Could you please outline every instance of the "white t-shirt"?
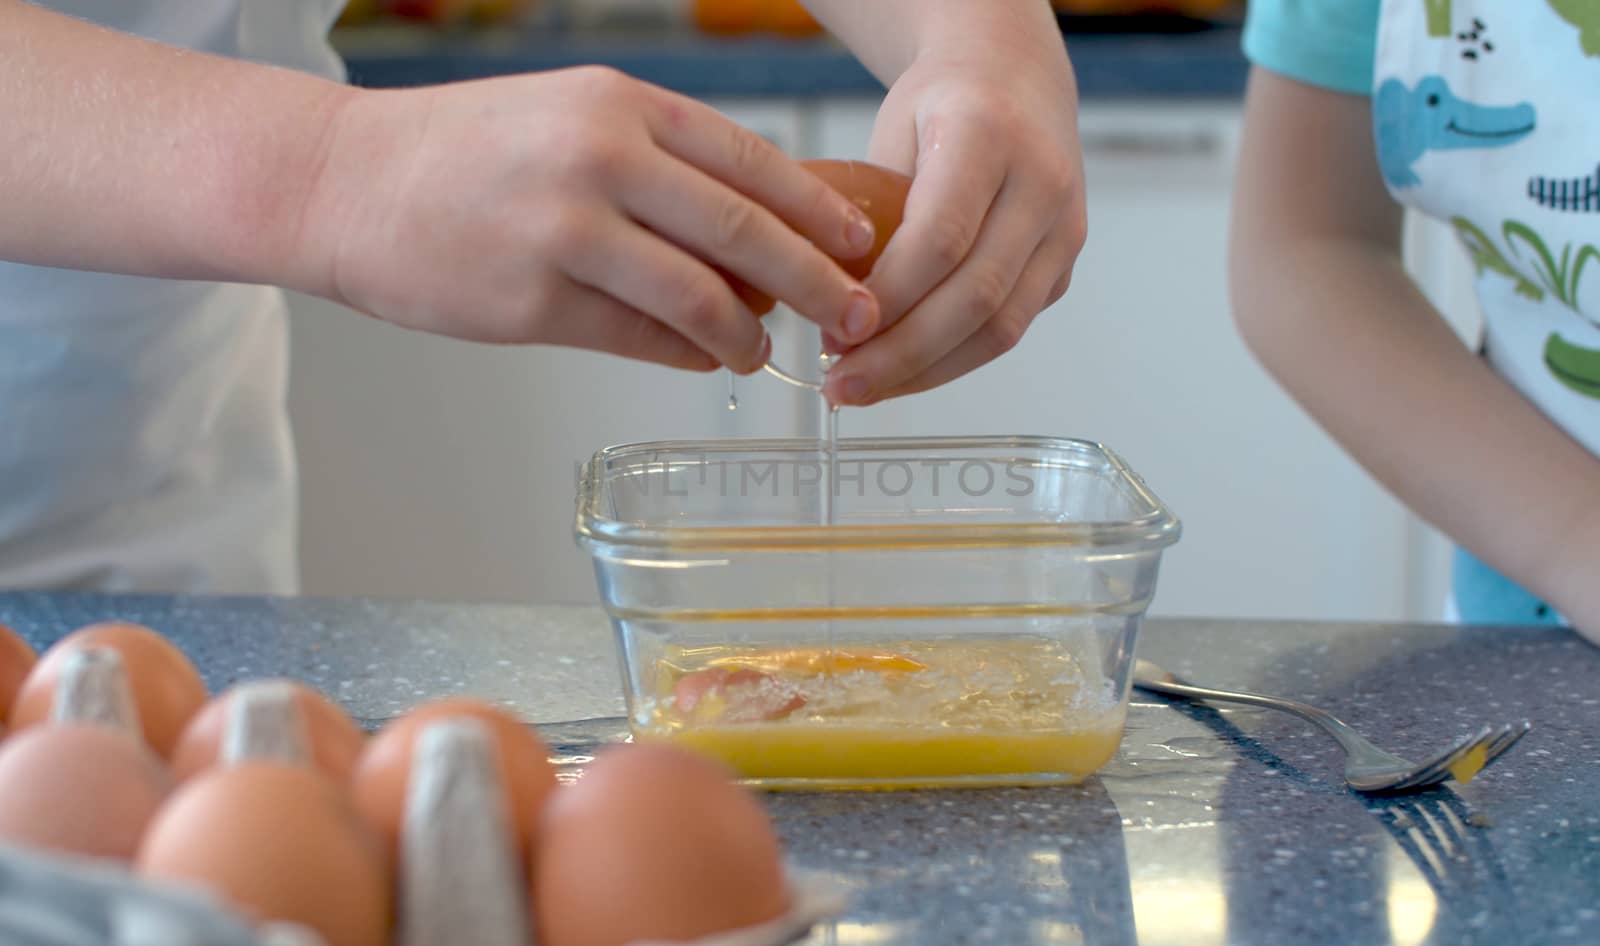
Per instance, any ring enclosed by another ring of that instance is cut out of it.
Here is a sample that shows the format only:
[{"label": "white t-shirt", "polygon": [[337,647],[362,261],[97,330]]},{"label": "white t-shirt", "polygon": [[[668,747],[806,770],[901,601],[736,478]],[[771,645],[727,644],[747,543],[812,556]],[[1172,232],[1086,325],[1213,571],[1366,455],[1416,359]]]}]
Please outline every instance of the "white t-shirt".
[{"label": "white t-shirt", "polygon": [[[287,313],[283,292],[268,287],[150,279],[0,263],[0,588],[67,588],[84,590],[294,594],[297,590],[295,465],[286,409]],[[345,0],[34,0],[36,5],[170,44],[344,79],[343,67],[326,36]]]}]

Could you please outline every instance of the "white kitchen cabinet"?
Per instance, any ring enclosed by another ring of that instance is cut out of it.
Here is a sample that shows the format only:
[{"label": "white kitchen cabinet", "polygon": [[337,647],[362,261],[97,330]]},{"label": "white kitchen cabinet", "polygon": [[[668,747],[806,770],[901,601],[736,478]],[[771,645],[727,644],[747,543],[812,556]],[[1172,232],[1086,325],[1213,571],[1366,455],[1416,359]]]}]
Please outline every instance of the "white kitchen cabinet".
[{"label": "white kitchen cabinet", "polygon": [[[1230,104],[1090,104],[1083,111],[1090,218],[1090,239],[1066,299],[1042,315],[1020,348],[988,367],[937,391],[842,415],[842,435],[935,434],[1043,434],[1098,439],[1123,454],[1185,521],[1186,535],[1166,560],[1153,613],[1253,617],[1384,619],[1435,616],[1443,561],[1439,541],[1386,495],[1296,408],[1244,350],[1227,315],[1224,252],[1237,108]],[[691,375],[567,349],[493,349],[402,332],[313,300],[296,299],[292,403],[302,464],[305,591],[503,601],[594,601],[593,571],[571,538],[576,465],[599,446],[632,440],[808,434],[817,431],[815,397],[760,374],[739,382],[739,411],[726,410],[727,375]],[[716,103],[797,155],[864,158],[873,114],[872,102]],[[816,355],[816,336],[793,316],[779,315],[774,361],[799,371]]]}]

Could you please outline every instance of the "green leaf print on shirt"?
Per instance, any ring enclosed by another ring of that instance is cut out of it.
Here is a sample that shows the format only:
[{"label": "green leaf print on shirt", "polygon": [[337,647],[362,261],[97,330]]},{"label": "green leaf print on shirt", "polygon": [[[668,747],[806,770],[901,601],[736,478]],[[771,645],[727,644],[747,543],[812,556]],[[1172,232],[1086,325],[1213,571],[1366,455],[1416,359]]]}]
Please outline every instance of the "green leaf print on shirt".
[{"label": "green leaf print on shirt", "polygon": [[[1452,224],[1472,258],[1479,276],[1487,270],[1514,280],[1516,293],[1534,301],[1542,301],[1547,293],[1579,315],[1589,317],[1578,304],[1578,291],[1589,262],[1600,264],[1600,249],[1590,244],[1576,245],[1569,243],[1562,247],[1558,258],[1537,232],[1527,225],[1513,219],[1503,222],[1500,233],[1507,249],[1504,253],[1485,232],[1463,217],[1452,218]],[[1512,264],[1512,259],[1523,262],[1525,253],[1530,256],[1532,278]]]},{"label": "green leaf print on shirt", "polygon": [[[1478,275],[1490,271],[1514,281],[1516,294],[1541,303],[1548,294],[1583,318],[1589,319],[1578,304],[1578,292],[1588,264],[1592,262],[1600,268],[1600,249],[1590,244],[1563,246],[1558,258],[1535,230],[1519,221],[1506,220],[1500,230],[1506,246],[1504,253],[1490,236],[1465,218],[1455,217],[1451,222],[1471,257]],[[1600,400],[1600,351],[1568,342],[1557,333],[1551,333],[1544,346],[1543,357],[1546,368],[1559,383],[1578,394]],[[1532,256],[1531,265],[1536,283],[1514,265],[1512,259],[1523,262],[1524,251]]]},{"label": "green leaf print on shirt", "polygon": [[1544,350],[1545,365],[1555,379],[1568,389],[1591,398],[1600,399],[1600,352],[1567,342],[1557,333],[1552,333],[1547,340]]},{"label": "green leaf print on shirt", "polygon": [[1428,35],[1432,37],[1441,37],[1450,35],[1451,0],[1424,0],[1427,19]]},{"label": "green leaf print on shirt", "polygon": [[1510,249],[1517,255],[1517,240],[1524,242],[1535,255],[1535,273],[1548,291],[1560,301],[1581,315],[1585,314],[1577,303],[1578,288],[1586,266],[1592,260],[1600,260],[1600,249],[1588,244],[1578,247],[1574,258],[1574,245],[1570,243],[1563,247],[1558,262],[1537,233],[1525,224],[1508,220],[1503,224],[1503,234]]},{"label": "green leaf print on shirt", "polygon": [[1452,219],[1452,224],[1472,258],[1477,275],[1481,275],[1487,270],[1513,280],[1516,284],[1514,292],[1534,301],[1541,301],[1546,293],[1513,267],[1486,233],[1464,218],[1457,217]]},{"label": "green leaf print on shirt", "polygon": [[1548,0],[1551,7],[1561,18],[1579,29],[1581,48],[1586,56],[1600,57],[1600,3],[1595,0]]}]

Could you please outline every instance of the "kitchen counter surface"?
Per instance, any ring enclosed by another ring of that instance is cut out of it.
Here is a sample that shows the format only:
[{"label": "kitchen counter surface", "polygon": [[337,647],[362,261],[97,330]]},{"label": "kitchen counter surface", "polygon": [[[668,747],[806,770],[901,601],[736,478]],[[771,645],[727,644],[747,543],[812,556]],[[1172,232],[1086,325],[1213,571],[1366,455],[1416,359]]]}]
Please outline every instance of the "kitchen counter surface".
[{"label": "kitchen counter surface", "polygon": [[[879,97],[883,86],[843,48],[829,41],[746,38],[724,40],[685,33],[581,33],[506,30],[453,34],[383,26],[336,30],[332,42],[346,58],[352,83],[372,87],[412,86],[590,64],[608,65],[635,77],[691,96],[734,98]],[[1237,98],[1243,89],[1247,69],[1237,28],[1221,27],[1187,33],[1145,34],[1087,33],[1067,36],[1082,98]]]},{"label": "kitchen counter surface", "polygon": [[[1099,776],[1076,788],[766,797],[795,862],[835,877],[854,891],[850,913],[815,933],[808,944],[1256,944],[1593,943],[1600,939],[1600,650],[1555,629],[1155,621],[1143,632],[1139,652],[1197,680],[1292,695],[1326,706],[1394,752],[1422,755],[1483,724],[1530,719],[1535,728],[1511,753],[1471,783],[1389,800],[1363,798],[1343,789],[1333,744],[1296,719],[1249,708],[1215,710],[1169,704],[1136,692],[1120,754]],[[550,721],[620,713],[619,677],[607,622],[598,610],[304,599],[120,597],[0,594],[0,618],[40,646],[85,623],[110,617],[138,621],[167,633],[191,655],[216,690],[243,678],[285,675],[311,681],[362,717],[388,716],[421,699],[460,691],[507,703],[531,720]]]}]

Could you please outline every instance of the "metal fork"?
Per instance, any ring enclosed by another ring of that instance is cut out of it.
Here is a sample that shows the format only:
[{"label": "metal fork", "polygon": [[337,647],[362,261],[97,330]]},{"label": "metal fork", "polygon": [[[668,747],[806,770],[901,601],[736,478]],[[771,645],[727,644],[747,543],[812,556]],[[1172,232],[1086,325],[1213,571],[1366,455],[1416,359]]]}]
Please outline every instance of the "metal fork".
[{"label": "metal fork", "polygon": [[1367,793],[1414,791],[1431,787],[1453,777],[1465,782],[1512,747],[1532,727],[1528,721],[1500,727],[1486,727],[1459,740],[1447,750],[1419,764],[1380,749],[1328,712],[1297,701],[1244,692],[1213,689],[1188,683],[1148,660],[1136,659],[1132,684],[1140,689],[1185,699],[1241,703],[1284,711],[1316,724],[1334,738],[1348,756],[1344,776],[1350,788]]}]

